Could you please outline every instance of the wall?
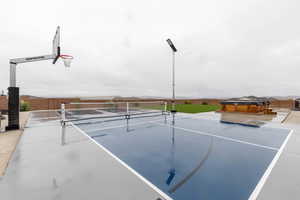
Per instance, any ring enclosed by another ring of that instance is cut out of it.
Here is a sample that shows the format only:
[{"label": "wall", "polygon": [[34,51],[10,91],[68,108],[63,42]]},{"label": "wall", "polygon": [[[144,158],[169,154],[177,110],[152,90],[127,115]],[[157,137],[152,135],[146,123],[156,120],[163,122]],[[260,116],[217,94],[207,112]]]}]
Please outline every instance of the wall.
[{"label": "wall", "polygon": [[[21,100],[29,103],[30,105],[31,110],[45,110],[60,109],[60,107],[62,103],[78,102],[111,102],[111,100],[80,100],[80,98],[39,98],[25,97],[21,97]],[[200,104],[204,103],[211,104],[219,104],[220,100],[216,99],[185,99],[181,100],[176,100],[176,103],[179,104],[189,103],[194,104]],[[171,104],[171,99],[152,99],[148,98],[150,99],[114,99],[113,102],[145,102],[154,101],[152,102],[159,101],[167,101]]]},{"label": "wall", "polygon": [[8,104],[7,97],[5,96],[0,96],[0,110],[7,110],[8,108]]},{"label": "wall", "polygon": [[271,101],[271,103],[270,107],[273,108],[287,108],[291,109],[294,108],[294,100],[290,99],[288,100],[277,100]]},{"label": "wall", "polygon": [[35,98],[21,97],[21,101],[24,101],[29,103],[31,111],[32,110],[49,110],[58,109],[60,108],[62,103],[64,103],[77,102],[81,100],[78,98]]},{"label": "wall", "polygon": [[[62,103],[77,102],[107,102],[111,100],[80,100],[80,98],[40,98],[27,96],[23,96],[22,95],[21,100],[28,102],[30,104],[31,110],[44,110],[59,109]],[[178,104],[183,104],[187,103],[196,104],[201,104],[203,103],[220,105],[220,101],[222,101],[222,99],[179,99],[175,101]],[[272,101],[270,107],[273,108],[288,108],[290,109],[294,107],[294,101],[292,100],[274,100],[276,101]],[[145,101],[167,101],[171,104],[171,99],[140,99],[132,98],[134,99],[127,98],[129,99],[115,99],[112,101],[118,102],[137,101],[141,102]],[[7,110],[7,97],[5,96],[0,96],[0,110]]]}]

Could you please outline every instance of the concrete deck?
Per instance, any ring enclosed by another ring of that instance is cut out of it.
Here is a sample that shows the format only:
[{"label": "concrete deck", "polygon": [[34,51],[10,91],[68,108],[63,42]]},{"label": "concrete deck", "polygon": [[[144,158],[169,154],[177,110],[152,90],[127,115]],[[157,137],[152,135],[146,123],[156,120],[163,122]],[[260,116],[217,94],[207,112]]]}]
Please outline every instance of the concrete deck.
[{"label": "concrete deck", "polygon": [[68,127],[65,135],[61,135],[61,128],[60,123],[55,117],[50,120],[44,119],[37,120],[33,119],[30,120],[25,130],[4,176],[0,180],[0,189],[1,199],[10,200],[19,200],[23,199],[34,200],[57,200],[61,199],[68,200],[96,199],[115,200],[119,199],[138,200],[156,200],[160,199],[165,200],[162,195],[125,167],[113,157],[103,150],[77,130],[72,127]]},{"label": "concrete deck", "polygon": [[[19,139],[22,133],[29,116],[29,112],[21,112],[20,115],[20,119],[21,129],[19,130],[15,130],[7,132],[4,132],[0,133],[0,176],[3,176],[5,172],[5,170],[12,155],[19,141]],[[4,129],[7,124],[7,117],[6,115],[6,120],[3,120],[2,123],[2,128]]]},{"label": "concrete deck", "polygon": [[[10,200],[16,200],[27,199],[33,200],[38,199],[48,200],[70,199],[75,200],[79,199],[132,200],[150,199],[149,200],[167,199],[160,192],[137,176],[87,138],[77,130],[72,127],[68,127],[65,135],[61,134],[61,128],[58,119],[50,112],[36,112],[27,125],[15,152],[3,177],[0,176],[0,189],[1,199]],[[300,112],[292,112],[285,121],[283,126],[294,130],[278,161],[272,170],[268,178],[262,188],[257,199],[262,200],[280,200],[284,199],[295,200],[300,199]],[[203,114],[207,118],[213,118],[213,114]]]},{"label": "concrete deck", "polygon": [[283,125],[285,127],[293,129],[293,133],[290,138],[279,159],[272,172],[267,180],[258,197],[258,200],[281,200],[285,199],[292,200],[296,200],[300,199],[300,175],[299,171],[300,167],[300,111],[292,111],[288,116]]}]

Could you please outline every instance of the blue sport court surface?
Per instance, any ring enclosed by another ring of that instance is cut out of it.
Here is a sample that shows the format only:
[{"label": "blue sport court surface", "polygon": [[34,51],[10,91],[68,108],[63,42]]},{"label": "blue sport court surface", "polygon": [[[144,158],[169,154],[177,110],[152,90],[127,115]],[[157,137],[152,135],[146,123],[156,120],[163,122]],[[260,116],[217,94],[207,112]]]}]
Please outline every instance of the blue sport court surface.
[{"label": "blue sport court surface", "polygon": [[169,115],[168,117],[161,116],[138,118],[126,120],[114,120],[97,123],[90,122],[73,124],[103,148],[107,150],[126,164],[130,168],[146,179],[170,198],[176,200],[194,200],[198,199],[213,200],[219,199],[244,200],[255,198],[260,186],[274,165],[280,154],[284,145],[288,139],[291,130],[280,128],[275,128],[267,126],[257,127],[250,127],[233,124],[226,124],[213,120]]}]

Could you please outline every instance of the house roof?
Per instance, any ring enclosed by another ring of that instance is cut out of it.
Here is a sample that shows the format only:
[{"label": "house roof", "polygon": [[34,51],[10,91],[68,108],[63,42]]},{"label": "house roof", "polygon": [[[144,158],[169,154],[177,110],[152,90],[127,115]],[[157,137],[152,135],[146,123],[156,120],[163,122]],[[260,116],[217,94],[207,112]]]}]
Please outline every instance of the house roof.
[{"label": "house roof", "polygon": [[260,97],[248,96],[250,97],[233,98],[225,100],[219,103],[224,104],[232,104],[249,105],[263,105],[270,104],[270,99],[264,97]]}]

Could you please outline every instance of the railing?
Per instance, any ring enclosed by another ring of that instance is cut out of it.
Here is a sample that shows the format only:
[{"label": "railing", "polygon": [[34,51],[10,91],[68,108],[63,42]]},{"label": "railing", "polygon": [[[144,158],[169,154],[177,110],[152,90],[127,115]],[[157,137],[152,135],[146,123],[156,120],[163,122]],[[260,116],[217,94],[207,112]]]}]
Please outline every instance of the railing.
[{"label": "railing", "polygon": [[[75,102],[71,102],[67,104],[61,104],[61,119],[63,126],[67,122],[75,121],[90,120],[96,119],[109,118],[124,117],[124,119],[128,119],[132,117],[141,116],[149,114],[155,114],[160,113],[164,115],[168,113],[167,102],[159,101],[155,101],[151,102]],[[94,111],[95,113],[91,112]],[[89,115],[92,114],[93,116]]]}]

